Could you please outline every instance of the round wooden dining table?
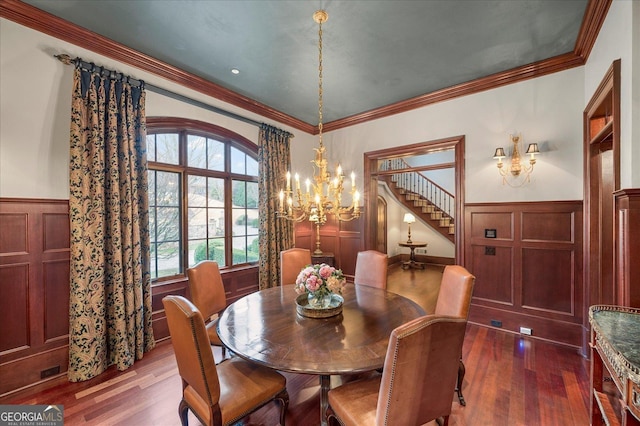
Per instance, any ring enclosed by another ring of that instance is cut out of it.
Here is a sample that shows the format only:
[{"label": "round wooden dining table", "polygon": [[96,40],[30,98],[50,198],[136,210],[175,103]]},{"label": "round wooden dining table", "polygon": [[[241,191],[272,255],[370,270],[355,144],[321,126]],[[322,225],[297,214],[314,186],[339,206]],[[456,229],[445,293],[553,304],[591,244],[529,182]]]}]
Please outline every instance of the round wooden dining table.
[{"label": "round wooden dining table", "polygon": [[344,299],[342,313],[328,318],[308,318],[297,313],[295,300],[298,295],[292,285],[270,288],[245,296],[227,307],[218,321],[218,335],[225,346],[232,352],[243,358],[280,371],[319,375],[321,388],[320,403],[321,424],[326,425],[327,394],[330,384],[330,375],[345,375],[375,370],[383,367],[390,334],[393,329],[415,318],[425,315],[424,309],[409,299],[382,289],[360,285],[346,284],[342,295]]}]

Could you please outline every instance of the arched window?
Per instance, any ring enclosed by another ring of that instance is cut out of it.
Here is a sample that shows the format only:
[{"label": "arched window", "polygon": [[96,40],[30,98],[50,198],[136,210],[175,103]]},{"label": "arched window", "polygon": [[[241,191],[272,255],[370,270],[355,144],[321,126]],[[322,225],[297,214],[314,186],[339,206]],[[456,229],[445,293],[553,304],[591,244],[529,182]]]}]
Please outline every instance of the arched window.
[{"label": "arched window", "polygon": [[147,141],[149,172],[149,197],[152,280],[181,275],[189,267],[204,259],[216,260],[221,268],[254,263],[258,261],[258,177],[257,146],[247,139],[229,130],[203,122],[176,118],[160,118],[148,117],[147,122]]}]

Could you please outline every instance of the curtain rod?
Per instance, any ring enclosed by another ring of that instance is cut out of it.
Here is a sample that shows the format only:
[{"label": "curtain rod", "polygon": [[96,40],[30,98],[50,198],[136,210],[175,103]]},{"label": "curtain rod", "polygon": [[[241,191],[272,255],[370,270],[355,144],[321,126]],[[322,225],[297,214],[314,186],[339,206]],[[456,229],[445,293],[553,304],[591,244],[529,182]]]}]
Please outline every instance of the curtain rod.
[{"label": "curtain rod", "polygon": [[[208,104],[188,97],[136,79],[127,76],[134,84],[138,82],[144,85],[147,90],[189,104],[247,123],[260,127],[263,123],[259,122],[237,114]],[[122,74],[104,67],[99,67],[92,63],[87,62],[77,57],[73,59],[68,55],[64,54],[54,55],[54,57],[67,65],[78,65],[88,71],[98,68],[102,71],[109,72],[113,74]]]}]

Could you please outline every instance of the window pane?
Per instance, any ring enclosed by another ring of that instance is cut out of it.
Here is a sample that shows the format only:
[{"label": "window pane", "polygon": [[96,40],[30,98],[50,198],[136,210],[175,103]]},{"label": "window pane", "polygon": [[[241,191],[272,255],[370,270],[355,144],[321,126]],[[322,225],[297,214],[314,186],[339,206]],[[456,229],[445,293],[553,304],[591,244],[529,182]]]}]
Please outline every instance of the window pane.
[{"label": "window pane", "polygon": [[258,208],[258,201],[259,191],[257,182],[246,182],[246,206],[249,208]]},{"label": "window pane", "polygon": [[214,236],[219,237],[224,237],[224,208],[209,208],[208,225],[208,234],[210,238]]},{"label": "window pane", "polygon": [[202,176],[189,175],[188,178],[187,190],[188,204],[189,207],[206,207],[206,178]]},{"label": "window pane", "polygon": [[225,248],[224,239],[220,238],[214,239],[209,239],[209,258],[216,261],[220,266],[226,266],[225,255]]},{"label": "window pane", "polygon": [[246,209],[247,220],[247,224],[246,231],[247,235],[258,235],[259,227],[259,216],[258,209]]},{"label": "window pane", "polygon": [[179,184],[180,174],[175,172],[167,172],[150,170],[148,175],[149,191],[149,206],[151,253],[150,252],[151,274],[153,279],[169,276],[181,273],[180,250],[180,228],[181,224],[180,215],[180,188]]},{"label": "window pane", "polygon": [[188,234],[189,240],[197,239],[202,238],[206,238],[207,226],[206,208],[188,208]]},{"label": "window pane", "polygon": [[218,178],[208,178],[208,198],[207,202],[209,207],[224,207],[224,179]]},{"label": "window pane", "polygon": [[225,145],[223,142],[217,141],[213,139],[207,139],[208,149],[208,170],[224,171],[225,166],[224,155],[224,151]]},{"label": "window pane", "polygon": [[246,169],[245,162],[246,154],[234,147],[231,147],[231,173],[246,174]]},{"label": "window pane", "polygon": [[180,206],[180,186],[179,181],[180,177],[179,173],[169,172],[163,172],[157,171],[155,179],[156,183],[155,187],[156,201],[156,205],[161,206]]},{"label": "window pane", "polygon": [[188,135],[187,140],[187,160],[188,166],[198,168],[206,168],[207,155],[206,152],[207,145],[206,144],[206,138],[201,136],[192,135]]},{"label": "window pane", "polygon": [[173,133],[169,134],[156,134],[156,161],[158,162],[172,164],[179,164],[179,138],[177,133]]},{"label": "window pane", "polygon": [[202,239],[189,241],[189,266],[192,266],[203,260],[214,260],[221,266],[225,266],[224,241],[221,237],[220,239],[212,239],[206,240]]},{"label": "window pane", "polygon": [[246,174],[250,176],[258,176],[258,164],[257,160],[248,156],[246,158],[247,165],[247,169]]},{"label": "window pane", "polygon": [[181,273],[180,262],[180,248],[178,242],[170,242],[168,243],[157,243],[157,277],[163,277],[172,276]]},{"label": "window pane", "polygon": [[246,237],[243,236],[239,237],[233,237],[232,241],[233,255],[232,264],[234,265],[248,262],[247,261],[246,248]]},{"label": "window pane", "polygon": [[180,237],[179,228],[180,223],[179,216],[179,207],[158,207],[156,211],[156,242],[179,241]]},{"label": "window pane", "polygon": [[156,161],[156,152],[155,139],[155,135],[151,134],[146,136],[147,150],[147,161]]},{"label": "window pane", "polygon": [[246,182],[234,180],[232,183],[232,201],[233,207],[246,207]]},{"label": "window pane", "polygon": [[152,243],[150,245],[150,270],[151,280],[156,279],[158,278],[157,267],[157,246],[152,239]]},{"label": "window pane", "polygon": [[153,205],[155,206],[156,202],[156,194],[155,190],[156,182],[156,172],[150,169],[148,173],[148,177],[147,181],[148,187],[147,191],[149,203],[150,206]]},{"label": "window pane", "polygon": [[255,236],[249,236],[247,239],[248,243],[247,254],[247,262],[257,262],[259,257],[259,246],[258,248],[259,239],[257,235]]}]

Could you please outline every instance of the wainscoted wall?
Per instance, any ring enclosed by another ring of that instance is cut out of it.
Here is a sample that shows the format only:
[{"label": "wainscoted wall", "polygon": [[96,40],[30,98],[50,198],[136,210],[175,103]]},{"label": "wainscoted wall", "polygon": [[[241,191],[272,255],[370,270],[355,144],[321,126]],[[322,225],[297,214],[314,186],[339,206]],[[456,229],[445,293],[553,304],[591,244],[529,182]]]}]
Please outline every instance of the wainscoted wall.
[{"label": "wainscoted wall", "polygon": [[[334,266],[342,270],[347,278],[352,280],[355,273],[355,266],[358,252],[364,250],[364,240],[363,236],[364,218],[363,216],[356,220],[339,222],[332,216],[328,216],[326,223],[320,227],[320,233],[321,249],[324,254],[334,254]],[[316,247],[316,229],[308,220],[295,224],[295,246],[299,248],[308,248],[313,252]]]},{"label": "wainscoted wall", "polygon": [[[7,199],[3,197],[0,201],[0,378],[0,396],[31,385],[65,374],[68,368],[68,354],[70,251],[68,200]],[[174,280],[154,283],[152,289],[153,324],[155,340],[162,340],[169,336],[162,298],[169,294],[177,294],[189,297],[187,277]],[[221,270],[228,304],[258,289],[258,266]]]},{"label": "wainscoted wall", "polygon": [[69,271],[69,224],[67,200],[31,200],[1,199],[0,204],[0,377],[0,394],[65,373],[68,365]]},{"label": "wainscoted wall", "polygon": [[582,323],[585,310],[583,299],[582,235],[582,202],[578,201],[563,202],[502,203],[498,204],[466,204],[465,209],[465,252],[466,266],[476,277],[473,300],[469,318],[471,322],[519,333],[521,327],[529,328],[535,337],[581,348],[583,335]]}]

